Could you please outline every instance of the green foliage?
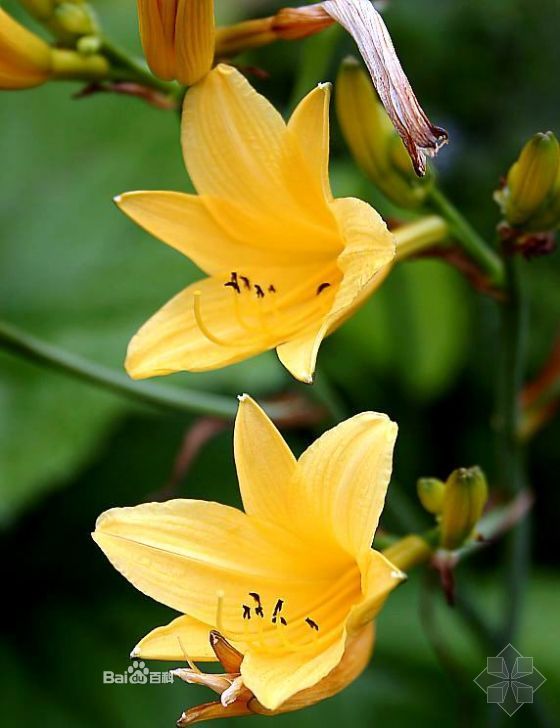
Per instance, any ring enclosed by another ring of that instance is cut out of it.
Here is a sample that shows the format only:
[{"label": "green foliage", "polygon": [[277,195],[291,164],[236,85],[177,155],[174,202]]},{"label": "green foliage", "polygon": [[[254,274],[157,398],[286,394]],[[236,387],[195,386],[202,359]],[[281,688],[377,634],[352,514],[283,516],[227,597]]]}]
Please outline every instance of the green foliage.
[{"label": "green foliage", "polygon": [[[211,698],[207,692],[186,685],[113,687],[102,685],[102,670],[126,670],[129,650],[144,633],[174,616],[138,593],[109,567],[88,536],[97,515],[106,508],[150,500],[166,483],[190,419],[146,411],[125,400],[3,354],[0,358],[0,521],[7,585],[5,632],[0,643],[3,721],[8,725],[74,726],[80,728],[171,726],[185,707]],[[146,235],[111,206],[111,196],[132,189],[189,189],[179,150],[177,117],[132,99],[102,94],[72,101],[75,85],[65,84],[0,97],[1,220],[0,263],[0,308],[3,318],[64,348],[120,370],[129,338],[151,313],[198,274],[190,262]],[[353,413],[369,408],[389,412],[400,424],[395,476],[383,525],[393,528],[401,514],[423,523],[419,507],[408,504],[420,475],[444,476],[454,468],[476,462],[492,472],[491,416],[497,324],[492,305],[477,297],[459,274],[439,261],[414,261],[399,265],[366,306],[323,344],[318,379]],[[439,177],[461,209],[490,237],[498,214],[490,195],[522,144],[533,132],[557,126],[558,19],[556,0],[528,3],[523,0],[392,2],[385,16],[417,94],[436,121],[450,127],[451,143],[437,162]],[[394,593],[379,622],[376,655],[366,674],[339,697],[308,711],[273,719],[286,728],[347,725],[432,726],[436,723],[486,726],[495,720],[472,679],[484,667],[487,654],[437,593],[434,620],[460,671],[455,678],[438,663],[419,617],[421,584],[414,578]],[[538,566],[526,596],[527,611],[517,646],[549,679],[538,693],[554,718],[560,715],[556,641],[558,574],[549,573],[558,550],[557,420],[538,438],[531,463],[537,500],[534,550]],[[354,48],[346,35],[334,30],[305,44],[283,44],[247,55],[243,62],[266,68],[271,78],[254,82],[286,112],[312,84],[334,79],[339,59]],[[532,303],[528,356],[531,375],[542,365],[558,326],[558,255],[532,262],[524,271]],[[211,375],[174,375],[172,383],[235,395],[248,389],[255,397],[294,388],[272,354]],[[206,447],[177,494],[238,504],[229,429]],[[336,193],[372,200],[388,217],[396,214],[353,166],[333,124],[333,187]],[[486,615],[497,622],[503,606],[498,595],[503,575],[495,565],[496,547],[473,576],[468,566],[458,571],[459,586],[469,586]],[[126,48],[139,51],[134,3],[96,2],[107,32]],[[310,431],[287,433],[299,452],[312,440]],[[245,2],[251,13],[263,14],[281,4]],[[525,708],[507,724],[522,726],[532,720]],[[230,21],[242,12],[221,3]],[[226,725],[241,727],[247,721],[229,720]]]}]

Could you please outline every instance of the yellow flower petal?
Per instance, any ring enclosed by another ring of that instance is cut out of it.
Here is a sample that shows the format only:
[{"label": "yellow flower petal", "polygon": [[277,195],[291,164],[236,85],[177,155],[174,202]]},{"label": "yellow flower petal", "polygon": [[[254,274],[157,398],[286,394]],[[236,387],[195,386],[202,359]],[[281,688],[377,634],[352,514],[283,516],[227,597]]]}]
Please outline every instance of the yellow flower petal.
[{"label": "yellow flower petal", "polygon": [[327,333],[328,326],[325,321],[321,321],[319,325],[284,343],[277,347],[277,354],[281,362],[290,373],[297,379],[308,384],[312,383],[315,370],[317,357],[320,346]]},{"label": "yellow flower petal", "polygon": [[329,142],[330,138],[329,109],[331,90],[331,84],[320,84],[317,88],[308,94],[299,104],[294,111],[288,123],[288,129],[292,132],[300,147],[313,176],[318,182],[320,188],[326,199],[332,198],[329,180]]},{"label": "yellow flower petal", "polygon": [[366,412],[345,421],[324,434],[304,452],[299,461],[302,512],[307,515],[301,525],[314,534],[318,542],[336,542],[350,554],[358,557],[370,547],[383,507],[392,469],[392,455],[398,427],[384,414]]},{"label": "yellow flower petal", "polygon": [[234,442],[235,462],[245,513],[289,529],[292,522],[294,507],[297,507],[297,496],[292,487],[292,479],[297,469],[297,462],[282,436],[268,417],[252,398],[244,395],[240,399],[235,426]]},{"label": "yellow flower petal", "polygon": [[51,51],[49,45],[16,21],[0,7],[0,89],[9,89],[28,88],[42,83],[47,80],[50,74],[51,60]]},{"label": "yellow flower petal", "polygon": [[253,651],[246,655],[240,668],[244,683],[254,694],[259,702],[268,710],[275,710],[295,694],[316,684],[340,663],[344,652],[346,636],[342,628],[327,645],[321,645],[316,652],[304,651],[292,651],[281,654]]},{"label": "yellow flower petal", "polygon": [[384,555],[370,548],[360,559],[360,565],[362,576],[362,589],[363,597],[361,601],[352,608],[348,621],[348,630],[353,633],[360,630],[377,616],[384,604],[391,591],[398,586],[406,579],[406,575],[388,560]]},{"label": "yellow flower petal", "polygon": [[[212,625],[236,645],[244,641],[243,604],[254,606],[249,593],[257,592],[269,611],[280,597],[301,609],[321,602],[321,595],[327,591],[333,579],[333,567],[296,538],[269,524],[258,522],[235,509],[215,503],[189,500],[174,500],[164,503],[150,503],[131,508],[116,508],[102,514],[98,520],[93,537],[111,562],[135,587],[155,600],[206,624]],[[348,587],[352,594],[355,587],[352,581]],[[272,630],[272,625],[267,621],[267,629]]]},{"label": "yellow flower petal", "polygon": [[344,249],[337,261],[343,275],[342,281],[329,316],[328,325],[330,331],[343,321],[364,301],[371,292],[374,279],[377,273],[393,260],[395,255],[395,245],[393,237],[380,215],[369,204],[354,198],[334,199],[331,205],[340,227],[345,243]]},{"label": "yellow flower petal", "polygon": [[187,658],[193,661],[216,661],[216,657],[210,645],[209,634],[212,627],[186,615],[182,615],[168,624],[154,629],[139,642],[133,650],[131,656],[149,660],[166,660],[184,662]]},{"label": "yellow flower petal", "polygon": [[[224,280],[208,278],[193,284],[172,299],[144,324],[129,344],[125,366],[130,376],[136,379],[162,375],[180,371],[204,371],[232,364],[261,352],[267,348],[262,337],[243,329],[236,316],[232,297],[236,294],[224,286]],[[199,293],[200,317],[211,335],[219,338],[225,343],[219,344],[209,338],[201,329],[195,315],[195,297]]]},{"label": "yellow flower petal", "polygon": [[218,198],[238,205],[255,219],[263,230],[272,225],[283,226],[285,240],[335,252],[339,249],[333,217],[322,195],[312,195],[313,179],[303,162],[301,149],[288,132],[282,117],[266,99],[255,91],[241,74],[229,66],[219,65],[202,81],[190,90],[185,98],[182,121],[182,141],[186,167],[198,192],[212,199]]},{"label": "yellow flower petal", "polygon": [[[233,238],[217,224],[205,205],[202,197],[177,192],[161,191],[138,191],[124,194],[115,198],[115,202],[122,211],[148,232],[188,257],[207,274],[220,273],[238,269],[240,263],[246,256],[246,246]],[[269,262],[270,256],[263,250],[262,262]],[[253,265],[258,264],[259,260],[257,248]]]},{"label": "yellow flower petal", "polygon": [[[302,276],[306,274],[294,253],[301,254],[306,242],[286,240],[286,231],[272,226],[263,229],[237,205],[204,197],[169,191],[136,191],[117,196],[114,201],[120,209],[148,232],[188,257],[205,272],[210,275],[234,270],[242,272],[244,267],[257,268],[285,267],[293,268],[299,265]],[[324,252],[308,250],[307,266],[310,270],[314,261],[328,260],[333,257]]]},{"label": "yellow flower petal", "polygon": [[383,220],[376,211],[363,201],[353,198],[333,199],[331,206],[338,221],[345,244],[344,251],[338,256],[337,263],[343,276],[331,309],[317,325],[301,332],[299,336],[295,337],[278,347],[277,353],[281,362],[297,379],[308,383],[312,382],[318,351],[324,337],[336,329],[364,303],[372,292],[380,286],[390,270],[390,263],[395,255],[395,243]]}]

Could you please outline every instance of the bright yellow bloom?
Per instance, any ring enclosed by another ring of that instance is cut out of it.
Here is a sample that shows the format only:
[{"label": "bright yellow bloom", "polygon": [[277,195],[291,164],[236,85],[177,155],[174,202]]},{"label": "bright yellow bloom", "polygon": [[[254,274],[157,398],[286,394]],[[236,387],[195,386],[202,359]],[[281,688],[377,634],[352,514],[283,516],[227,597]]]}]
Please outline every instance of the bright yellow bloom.
[{"label": "bright yellow bloom", "polygon": [[120,208],[145,229],[192,259],[209,277],[186,288],[155,314],[130,342],[126,366],[131,377],[142,378],[183,370],[200,371],[223,367],[275,347],[283,363],[298,380],[311,382],[318,350],[323,337],[340,325],[382,281],[396,252],[393,238],[380,216],[368,204],[353,198],[333,199],[328,182],[329,131],[328,114],[330,86],[321,84],[300,103],[287,125],[266,99],[255,92],[237,70],[221,64],[187,93],[183,112],[182,139],[186,166],[199,196],[170,192],[132,192],[115,199]]},{"label": "bright yellow bloom", "polygon": [[49,78],[51,69],[51,50],[47,43],[18,23],[0,7],[0,89],[20,89],[33,87],[42,84]]},{"label": "bright yellow bloom", "polygon": [[201,79],[211,68],[214,56],[215,36],[214,0],[138,0],[139,23],[143,47],[148,63],[155,74],[165,80],[177,80],[184,85],[192,85]]},{"label": "bright yellow bloom", "polygon": [[[371,645],[371,624],[391,590],[401,582],[403,574],[371,545],[387,492],[397,427],[386,415],[369,412],[357,415],[325,433],[297,461],[272,423],[252,399],[242,396],[235,426],[234,444],[237,472],[245,512],[213,502],[178,500],[109,510],[99,518],[93,537],[114,566],[140,591],[185,615],[151,632],[134,650],[134,656],[155,659],[217,661],[208,636],[214,629],[243,655],[234,691],[241,703],[256,711],[275,711],[304,705],[300,692],[314,686],[317,700],[339,690],[365,666]],[[217,692],[225,692],[227,685],[221,683]],[[231,692],[221,702],[225,705]]]}]

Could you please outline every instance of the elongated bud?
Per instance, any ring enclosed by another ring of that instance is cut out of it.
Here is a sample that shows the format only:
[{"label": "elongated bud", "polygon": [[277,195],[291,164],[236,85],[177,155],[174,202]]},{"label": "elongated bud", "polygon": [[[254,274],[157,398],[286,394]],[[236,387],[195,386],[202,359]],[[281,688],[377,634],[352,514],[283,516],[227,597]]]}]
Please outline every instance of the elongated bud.
[{"label": "elongated bud", "polygon": [[444,495],[441,516],[441,545],[448,549],[455,549],[462,545],[471,535],[483,512],[488,496],[488,486],[483,472],[477,467],[457,469],[450,475],[445,485]]},{"label": "elongated bud", "polygon": [[335,23],[334,19],[317,6],[301,8],[284,8],[280,10],[273,16],[245,21],[229,26],[218,28],[216,32],[216,58],[228,58],[250,49],[264,46],[279,40],[297,40],[314,34]]},{"label": "elongated bud", "polygon": [[429,174],[419,179],[415,173],[410,157],[382,105],[379,100],[367,73],[356,59],[349,57],[343,61],[339,71],[336,86],[336,109],[339,122],[345,139],[357,163],[372,182],[394,203],[404,208],[417,208],[424,200],[432,179]]},{"label": "elongated bud", "polygon": [[416,174],[423,176],[426,172],[426,157],[435,156],[439,150],[448,140],[447,132],[431,123],[419,103],[402,68],[386,25],[370,0],[326,0],[318,5],[351,34],[370,73],[373,82],[381,100],[411,159]]},{"label": "elongated bud", "polygon": [[49,78],[51,71],[51,50],[48,44],[18,23],[0,7],[0,89],[21,89],[33,87],[42,84]]},{"label": "elongated bud", "polygon": [[560,223],[560,146],[554,134],[550,132],[536,134],[524,147],[519,158],[509,170],[505,186],[495,193],[495,199],[500,206],[506,220],[511,226],[525,232],[541,232],[556,228]]},{"label": "elongated bud", "polygon": [[176,80],[185,85],[192,85],[205,76],[211,68],[214,56],[215,38],[214,0],[138,0],[139,23],[142,42],[147,61],[154,74],[167,81]]},{"label": "elongated bud", "polygon": [[420,478],[417,482],[417,493],[420,501],[425,510],[434,515],[439,515],[442,511],[445,487],[445,483],[439,479],[433,478]]}]

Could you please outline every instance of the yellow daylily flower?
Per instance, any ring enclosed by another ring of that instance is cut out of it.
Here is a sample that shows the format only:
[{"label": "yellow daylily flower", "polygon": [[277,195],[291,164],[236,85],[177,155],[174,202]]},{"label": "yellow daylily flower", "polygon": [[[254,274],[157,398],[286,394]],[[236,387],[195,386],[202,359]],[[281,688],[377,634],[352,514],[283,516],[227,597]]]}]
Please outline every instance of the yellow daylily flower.
[{"label": "yellow daylily flower", "polygon": [[19,89],[30,88],[41,84],[48,80],[51,70],[51,50],[48,44],[20,24],[0,7],[0,89]]},{"label": "yellow daylily flower", "polygon": [[165,80],[177,80],[184,85],[192,85],[201,79],[211,68],[214,56],[215,38],[214,0],[138,0],[138,8],[140,31],[143,46],[147,61],[154,74]]},{"label": "yellow daylily flower", "polygon": [[389,484],[397,427],[386,415],[370,412],[359,414],[325,433],[296,460],[272,422],[251,398],[242,396],[235,425],[234,452],[244,512],[216,503],[191,500],[177,500],[109,510],[99,517],[93,537],[113,565],[139,590],[184,615],[150,633],[135,648],[132,655],[146,659],[221,661],[227,674],[202,676],[193,665],[178,674],[189,682],[201,682],[221,693],[221,703],[213,704],[212,711],[187,715],[182,724],[205,718],[237,714],[295,709],[338,692],[364,668],[372,651],[373,635],[371,624],[391,590],[403,580],[402,572],[371,546]]},{"label": "yellow daylily flower", "polygon": [[330,85],[320,85],[302,100],[287,125],[270,103],[250,86],[240,73],[227,65],[219,65],[186,94],[183,114],[182,140],[185,164],[199,196],[173,192],[131,192],[115,199],[120,208],[149,232],[189,257],[209,276],[180,292],[144,325],[130,343],[125,368],[134,379],[185,371],[201,371],[223,367],[275,347],[282,363],[298,379],[311,383],[320,342],[353,312],[382,281],[395,254],[395,243],[379,214],[363,201],[353,198],[333,199],[328,182]]}]

